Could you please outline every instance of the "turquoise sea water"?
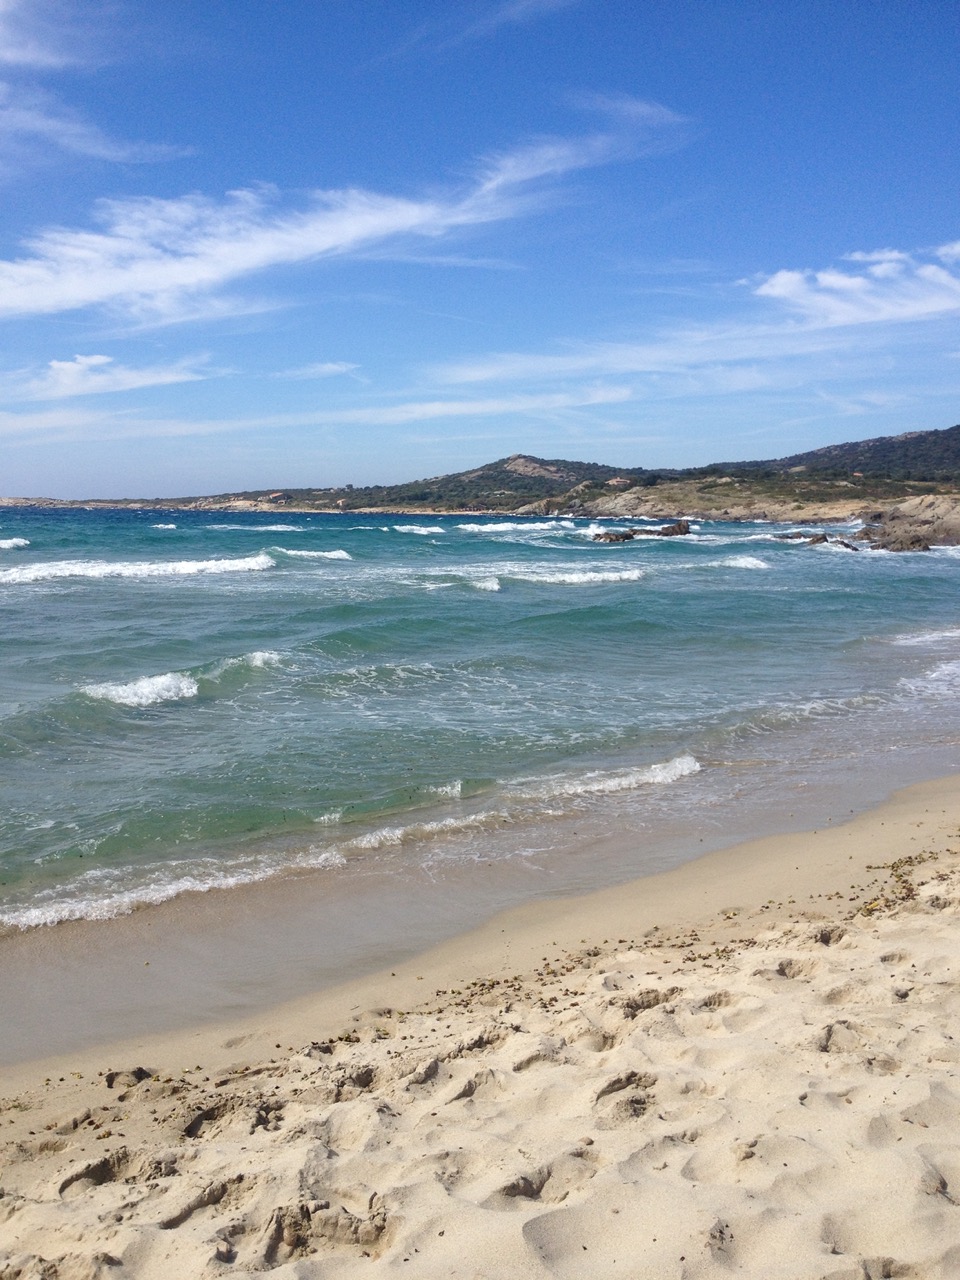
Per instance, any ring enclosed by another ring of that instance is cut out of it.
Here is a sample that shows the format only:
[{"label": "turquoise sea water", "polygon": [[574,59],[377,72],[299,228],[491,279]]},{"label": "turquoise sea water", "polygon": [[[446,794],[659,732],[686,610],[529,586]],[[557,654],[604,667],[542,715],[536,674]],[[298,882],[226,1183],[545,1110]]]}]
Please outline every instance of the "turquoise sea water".
[{"label": "turquoise sea water", "polygon": [[116,914],[193,889],[233,885],[312,868],[327,876],[389,875],[533,858],[549,870],[551,835],[576,819],[596,831],[632,830],[642,870],[644,845],[676,827],[692,830],[796,801],[818,787],[852,789],[880,775],[892,785],[960,763],[960,555],[956,549],[897,555],[776,541],[787,525],[702,523],[690,537],[598,545],[589,520],[11,509],[0,514],[0,930]]}]

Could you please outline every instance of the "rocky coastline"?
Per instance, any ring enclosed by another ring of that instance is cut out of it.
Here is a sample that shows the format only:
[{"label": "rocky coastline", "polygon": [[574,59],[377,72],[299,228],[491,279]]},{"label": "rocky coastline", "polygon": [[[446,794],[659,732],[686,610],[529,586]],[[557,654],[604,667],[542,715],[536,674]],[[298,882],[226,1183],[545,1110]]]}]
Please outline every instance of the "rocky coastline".
[{"label": "rocky coastline", "polygon": [[414,505],[332,508],[318,504],[282,502],[269,498],[202,498],[179,500],[77,500],[0,497],[0,508],[108,509],[272,513],[281,510],[289,514],[391,515],[408,517],[463,516],[587,517],[604,521],[646,520],[663,522],[661,530],[640,529],[603,533],[596,540],[607,542],[625,542],[639,536],[682,536],[689,531],[689,522],[707,520],[789,522],[809,531],[807,541],[819,542],[839,540],[820,526],[862,521],[863,527],[855,537],[863,547],[891,551],[923,551],[935,546],[960,546],[960,493],[929,493],[912,495],[888,506],[865,506],[863,502],[835,498],[828,501],[772,501],[745,485],[736,485],[737,492],[710,499],[701,487],[685,483],[659,486],[654,490],[639,488],[585,500],[574,491],[560,499],[552,499],[505,510]]}]

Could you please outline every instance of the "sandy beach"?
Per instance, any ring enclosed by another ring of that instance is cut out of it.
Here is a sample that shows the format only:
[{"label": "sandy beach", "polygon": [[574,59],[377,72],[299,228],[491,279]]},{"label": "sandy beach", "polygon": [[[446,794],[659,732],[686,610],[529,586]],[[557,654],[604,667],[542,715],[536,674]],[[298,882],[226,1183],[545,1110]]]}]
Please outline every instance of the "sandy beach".
[{"label": "sandy beach", "polygon": [[665,873],[589,896],[525,905],[397,967],[241,1021],[105,1044],[0,1070],[0,1275],[6,1280],[78,1280],[275,1274],[292,1277],[688,1277],[733,1275],[769,1278],[951,1277],[960,1273],[960,986],[960,791],[951,777],[909,788],[850,823],[742,844]]}]

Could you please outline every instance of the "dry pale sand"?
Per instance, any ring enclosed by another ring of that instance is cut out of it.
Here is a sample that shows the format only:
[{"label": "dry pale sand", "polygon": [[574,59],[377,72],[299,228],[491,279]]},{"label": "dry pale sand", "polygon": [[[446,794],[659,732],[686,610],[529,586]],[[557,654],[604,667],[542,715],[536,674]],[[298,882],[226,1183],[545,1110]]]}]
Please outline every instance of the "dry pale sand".
[{"label": "dry pale sand", "polygon": [[705,1277],[808,1278],[958,1277],[960,1261],[960,795],[953,779],[910,789],[843,828],[755,842],[646,881],[578,900],[522,908],[404,967],[241,1025],[93,1050],[65,1061],[21,1065],[0,1075],[0,1278],[70,1280],[271,1275],[282,1277]]}]

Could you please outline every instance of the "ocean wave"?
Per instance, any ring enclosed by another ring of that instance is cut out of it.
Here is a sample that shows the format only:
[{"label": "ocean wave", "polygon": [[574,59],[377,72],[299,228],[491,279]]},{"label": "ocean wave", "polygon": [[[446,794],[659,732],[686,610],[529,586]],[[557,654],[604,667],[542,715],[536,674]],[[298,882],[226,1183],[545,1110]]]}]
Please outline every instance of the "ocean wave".
[{"label": "ocean wave", "polygon": [[501,590],[501,585],[499,580],[495,575],[474,580],[471,585],[477,590],[492,592],[497,592]]},{"label": "ocean wave", "polygon": [[465,532],[480,533],[539,532],[559,529],[571,530],[576,527],[572,520],[559,520],[537,521],[524,521],[485,523],[463,523],[456,525],[457,529]]},{"label": "ocean wave", "polygon": [[246,667],[253,670],[259,670],[279,664],[282,660],[280,654],[271,650],[251,651],[239,657],[232,657],[225,659],[214,667],[211,671],[208,678],[214,680],[227,671],[242,667]]},{"label": "ocean wave", "polygon": [[89,697],[112,702],[118,705],[141,708],[193,698],[199,695],[202,685],[214,684],[229,672],[244,668],[255,671],[274,666],[281,662],[281,654],[271,650],[258,650],[235,657],[226,658],[205,669],[190,671],[176,671],[140,677],[128,682],[103,682],[82,686],[80,691]]},{"label": "ocean wave", "polygon": [[746,555],[736,555],[725,558],[717,563],[720,567],[737,568],[752,570],[766,570],[771,567],[767,562],[757,557]]},{"label": "ocean wave", "polygon": [[84,686],[82,692],[93,698],[109,701],[122,706],[141,708],[196,697],[199,692],[198,681],[188,674],[177,672],[168,672],[159,675],[142,677],[127,683],[102,683]]},{"label": "ocean wave", "polygon": [[886,704],[889,699],[879,694],[866,693],[845,697],[832,697],[812,698],[801,702],[780,704],[758,712],[750,719],[732,729],[733,736],[758,735],[790,728],[813,720],[834,718],[877,708]]},{"label": "ocean wave", "polygon": [[341,850],[376,851],[385,848],[396,847],[410,842],[427,840],[440,836],[492,828],[509,820],[509,815],[502,811],[484,811],[476,813],[429,821],[416,822],[400,826],[384,827],[366,833],[342,844]]},{"label": "ocean wave", "polygon": [[907,635],[902,635],[891,638],[890,643],[899,646],[925,646],[960,639],[960,627],[954,627]]},{"label": "ocean wave", "polygon": [[161,530],[172,530],[177,528],[176,523],[156,523],[151,525],[151,528]]},{"label": "ocean wave", "polygon": [[310,845],[300,853],[282,862],[272,859],[226,871],[217,859],[203,859],[190,864],[188,869],[178,873],[176,864],[158,870],[143,883],[127,888],[115,883],[119,872],[97,870],[60,889],[38,894],[37,905],[9,907],[0,911],[0,929],[23,931],[78,920],[104,921],[128,914],[145,906],[158,905],[187,893],[203,893],[240,887],[275,878],[286,871],[336,869],[345,865],[347,859],[337,850]]},{"label": "ocean wave", "polygon": [[0,539],[0,550],[8,550],[21,549],[30,545],[29,540],[21,537],[12,537],[14,538]]},{"label": "ocean wave", "polygon": [[899,687],[915,695],[938,698],[948,695],[960,694],[960,661],[941,662],[920,676],[902,678],[899,682]]},{"label": "ocean wave", "polygon": [[276,567],[276,563],[265,551],[256,555],[234,559],[218,559],[171,561],[115,562],[98,560],[84,561],[49,561],[0,571],[0,584],[26,584],[66,578],[132,578],[205,575],[266,570]]},{"label": "ocean wave", "polygon": [[459,778],[448,784],[430,785],[423,787],[424,794],[444,798],[454,798],[459,799],[462,794],[462,782]]},{"label": "ocean wave", "polygon": [[308,550],[290,549],[278,546],[275,550],[290,557],[315,559],[346,560],[354,559],[347,550],[339,549],[327,551],[319,550]]},{"label": "ocean wave", "polygon": [[227,531],[273,532],[305,532],[310,531],[310,526],[300,526],[289,524],[242,524],[227,523],[223,524],[209,524],[203,527],[208,530]]},{"label": "ocean wave", "polygon": [[701,765],[692,755],[686,754],[661,763],[617,771],[592,771],[577,777],[556,776],[529,783],[521,788],[520,795],[525,799],[541,801],[560,798],[610,794],[637,789],[644,786],[669,784],[701,771]]},{"label": "ocean wave", "polygon": [[591,570],[573,571],[551,571],[545,570],[534,573],[515,572],[510,575],[517,580],[546,585],[587,585],[639,581],[647,574],[645,569],[638,568],[618,571]]}]

